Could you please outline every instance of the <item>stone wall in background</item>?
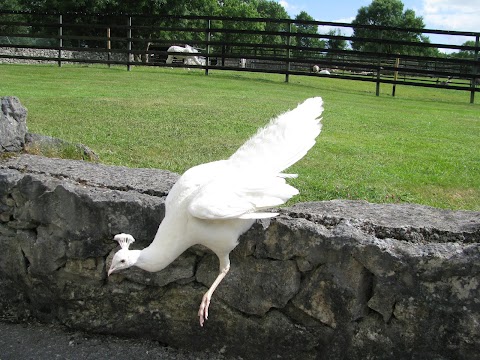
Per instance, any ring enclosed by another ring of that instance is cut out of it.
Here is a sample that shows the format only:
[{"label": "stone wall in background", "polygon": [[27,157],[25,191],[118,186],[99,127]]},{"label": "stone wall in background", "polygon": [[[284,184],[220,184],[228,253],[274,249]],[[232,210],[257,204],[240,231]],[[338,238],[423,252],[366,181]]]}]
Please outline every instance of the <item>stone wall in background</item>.
[{"label": "stone wall in background", "polygon": [[[32,59],[10,58],[0,58],[0,63],[32,64],[58,64],[58,58],[59,54],[58,50],[46,49],[18,48],[8,47],[0,47],[0,55],[17,56],[22,56],[36,58],[52,58],[52,60]],[[80,51],[62,50],[61,55],[62,60],[72,59],[73,60],[83,60],[102,61],[106,62],[108,59],[108,52]],[[117,61],[126,62],[128,58],[128,54],[118,53],[111,53],[110,58],[111,61]]]},{"label": "stone wall in background", "polygon": [[91,332],[152,339],[171,346],[193,350],[207,349],[248,359],[272,358],[291,359],[472,359],[478,357],[480,332],[480,212],[442,210],[411,204],[378,205],[360,201],[331,201],[299,204],[282,210],[281,215],[269,221],[259,221],[245,234],[232,254],[232,269],[213,296],[209,319],[203,328],[198,325],[197,312],[202,296],[217,275],[219,261],[211,252],[202,248],[191,248],[164,270],[154,274],[131,269],[107,278],[106,270],[117,245],[112,239],[117,232],[131,233],[137,240],[132,247],[139,249],[150,243],[163,216],[165,197],[177,178],[176,174],[154,169],[133,169],[27,155],[19,155],[0,161],[0,317],[19,321],[31,317]]}]

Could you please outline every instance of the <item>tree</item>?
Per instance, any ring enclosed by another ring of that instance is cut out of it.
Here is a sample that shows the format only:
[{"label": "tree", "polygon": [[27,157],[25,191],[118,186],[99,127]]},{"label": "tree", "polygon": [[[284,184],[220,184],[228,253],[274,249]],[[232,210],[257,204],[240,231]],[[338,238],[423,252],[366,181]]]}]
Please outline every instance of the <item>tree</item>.
[{"label": "tree", "polygon": [[1,5],[0,6],[0,10],[20,10],[21,8],[19,2],[18,4],[18,0],[3,0]]},{"label": "tree", "polygon": [[[307,36],[302,36],[302,34],[317,34],[318,30],[318,25],[314,24],[304,23],[296,23],[296,32],[298,33],[297,38],[297,46],[305,47],[309,47],[313,45],[314,40],[315,39]],[[314,21],[316,20],[304,11],[301,11],[295,18],[296,21]]]},{"label": "tree", "polygon": [[[219,13],[220,16],[230,17],[253,18],[258,18],[259,16],[255,1],[231,0],[225,0],[220,2]],[[249,43],[256,44],[261,42],[261,35],[236,33],[229,33],[228,32],[221,34],[220,39],[229,44],[225,45],[222,50],[222,53],[235,53],[245,55],[251,52],[251,48],[245,47],[232,46],[231,44],[240,43]],[[264,29],[264,25],[258,22],[225,20],[221,23],[224,29],[235,30],[250,30],[255,31]]]},{"label": "tree", "polygon": [[[24,26],[14,25],[0,25],[0,42],[6,44],[12,43],[11,34],[27,34],[29,29]],[[4,0],[2,5],[0,5],[0,10],[14,10],[12,11],[22,10],[17,0]],[[14,14],[5,14],[1,17],[1,21],[18,22],[22,22],[26,20],[24,15]],[[21,43],[23,44],[27,43],[28,38],[23,38],[15,37],[14,41],[17,43]]]},{"label": "tree", "polygon": [[[126,25],[127,21],[125,15],[113,15],[116,14],[160,14],[167,4],[167,0],[83,0],[39,0],[35,1],[27,0],[17,0],[19,5],[22,10],[31,11],[37,13],[58,13],[63,14],[63,24],[99,24],[103,25],[116,24]],[[98,37],[106,36],[106,30],[99,27],[70,27],[66,26],[63,30],[64,36],[87,37],[91,36]],[[104,46],[104,41],[80,40],[71,39],[63,41],[65,46],[86,46],[91,47]],[[52,27],[44,28],[32,28],[32,34],[39,33],[56,35],[58,30]],[[148,38],[150,30],[146,29],[134,35],[141,38]],[[112,29],[112,37],[125,35],[125,30],[116,30]],[[145,20],[144,25],[151,25],[152,21]],[[32,17],[33,23],[39,17]],[[116,44],[125,47],[127,44]],[[109,14],[111,15],[105,16],[101,14]]]},{"label": "tree", "polygon": [[[284,7],[280,4],[274,1],[264,0],[259,0],[257,4],[257,10],[260,17],[270,19],[289,19],[289,16]],[[286,36],[272,35],[262,35],[261,43],[264,44],[281,45],[285,45],[287,42]],[[289,28],[289,23],[270,22],[265,23],[265,31],[270,32],[288,32]],[[273,49],[274,56],[279,52],[285,53],[285,49]]]},{"label": "tree", "polygon": [[295,55],[299,57],[319,57],[315,54],[317,54],[318,50],[311,51],[305,48],[325,48],[325,41],[321,40],[318,38],[310,36],[309,35],[318,35],[318,25],[308,23],[316,20],[303,10],[295,18],[296,21],[301,21],[306,23],[296,23],[295,29],[298,34],[296,37],[296,46],[304,48],[296,51]]},{"label": "tree", "polygon": [[[205,28],[205,19],[167,19],[157,15],[172,15],[176,16],[193,15],[216,15],[239,18],[252,18],[289,19],[288,13],[282,5],[273,0],[191,0],[187,1],[163,0],[4,0],[9,7],[40,13],[54,12],[63,14],[63,24],[89,24],[94,25],[89,27],[71,26],[64,26],[63,31],[65,36],[70,38],[64,40],[64,45],[75,47],[104,47],[106,32],[104,25],[111,25],[111,37],[121,38],[125,36],[126,30],[115,25],[126,25],[127,19],[126,14],[133,15],[133,51],[139,53],[148,51],[150,43],[166,43],[202,43],[205,37],[204,32],[194,31],[182,31],[177,29]],[[213,49],[224,53],[255,54],[257,48],[247,44],[286,44],[286,36],[278,35],[212,32],[212,39],[232,44],[243,43],[248,45],[242,47],[225,45],[222,49]],[[257,22],[237,20],[214,21],[211,24],[218,29],[247,30],[265,30],[272,33],[289,32],[288,23],[276,22]],[[301,42],[304,47],[324,47],[318,39],[300,36],[295,39]],[[59,30],[52,26],[27,30],[32,33],[51,34],[53,39]],[[299,24],[293,31],[316,34],[317,25]],[[303,12],[296,17],[300,20],[314,20],[307,13]],[[113,40],[115,49],[127,46],[125,41]],[[174,27],[176,31],[159,31],[163,28]],[[96,38],[101,40],[93,40],[88,38]]]},{"label": "tree", "polygon": [[[461,59],[472,59],[472,61],[475,57],[475,51],[473,50],[463,50],[463,49],[455,53],[451,54],[451,57]],[[462,46],[468,46],[475,47],[475,41],[471,40],[472,41],[467,41],[462,44]]]},{"label": "tree", "polygon": [[355,27],[352,37],[357,39],[351,41],[352,48],[355,50],[385,53],[398,53],[415,55],[424,54],[429,48],[407,46],[390,43],[385,43],[371,42],[360,40],[360,38],[375,39],[382,39],[407,41],[420,43],[429,41],[427,36],[423,36],[421,32],[408,30],[406,29],[423,29],[425,26],[422,17],[416,17],[413,10],[408,9],[404,12],[404,4],[399,0],[373,0],[369,6],[364,6],[359,9],[356,17],[352,22],[353,25],[368,25],[381,27],[383,26],[396,27],[405,29],[408,31],[392,30],[383,30],[379,28],[367,28]]},{"label": "tree", "polygon": [[[463,49],[456,52],[448,55],[448,57],[456,59],[469,60],[475,60],[475,51],[473,50]],[[478,74],[479,72],[478,66],[470,65],[466,65],[462,64],[460,67],[460,71],[467,73]],[[471,41],[467,41],[462,44],[462,46],[476,47],[476,42],[472,40]],[[480,76],[475,79],[477,85],[480,85]]]},{"label": "tree", "polygon": [[282,5],[274,1],[268,0],[258,0],[257,5],[257,10],[259,15],[264,18],[279,19],[289,19],[289,15],[285,9]]},{"label": "tree", "polygon": [[[217,15],[219,11],[218,0],[196,0],[184,1],[166,0],[159,13],[161,15],[184,16],[199,16],[207,14],[213,15]],[[155,30],[155,26],[151,29],[154,30],[150,37],[156,37],[175,42],[182,42],[193,43],[203,41],[205,37],[204,32],[170,31],[161,31]],[[206,24],[205,20],[201,19],[184,19],[174,18],[170,19],[160,18],[157,20],[157,26],[170,27],[177,29],[186,28],[204,28]],[[147,20],[144,17],[142,21]]]},{"label": "tree", "polygon": [[[326,48],[333,50],[346,50],[348,45],[346,40],[345,39],[337,38],[329,38],[326,44]],[[328,35],[330,36],[334,36],[339,37],[344,36],[340,30],[338,29],[334,29],[329,31]]]}]

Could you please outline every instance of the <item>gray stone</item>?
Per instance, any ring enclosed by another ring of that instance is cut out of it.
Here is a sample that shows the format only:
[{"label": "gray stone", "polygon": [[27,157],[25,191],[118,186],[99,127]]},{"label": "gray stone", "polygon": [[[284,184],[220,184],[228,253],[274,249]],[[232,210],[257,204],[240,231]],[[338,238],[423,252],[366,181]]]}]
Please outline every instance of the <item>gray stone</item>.
[{"label": "gray stone", "polygon": [[195,351],[208,350],[246,359],[374,359],[393,358],[478,359],[480,328],[480,212],[452,211],[411,204],[372,204],[361,201],[331,201],[300,204],[284,209],[277,218],[257,222],[241,239],[231,256],[232,269],[213,295],[209,318],[204,327],[199,327],[197,313],[202,296],[218,274],[218,258],[200,245],[189,249],[167,268],[154,274],[132,269],[107,277],[106,270],[117,245],[111,238],[118,232],[129,232],[138,240],[131,246],[140,250],[151,242],[164,215],[165,197],[178,176],[165,171],[149,169],[132,169],[90,163],[23,155],[0,160],[0,317],[20,320],[33,317],[45,322],[55,322],[77,330],[155,340],[171,346]]},{"label": "gray stone", "polygon": [[[50,49],[17,48],[17,47],[0,47],[0,54],[5,56],[0,58],[0,63],[27,64],[58,64],[58,50]],[[89,51],[75,51],[64,49],[61,50],[61,59],[66,60],[73,59],[90,60],[94,63],[98,63],[98,61],[107,61],[107,60],[119,62],[124,62],[128,60],[128,55],[123,53],[118,53],[114,52],[112,53]],[[43,57],[53,59],[51,60],[41,60],[18,58],[18,56],[29,57],[35,58],[36,57]]]},{"label": "gray stone", "polygon": [[93,150],[82,144],[75,144],[59,139],[44,135],[27,132],[27,109],[22,105],[17,97],[10,96],[0,98],[0,152],[19,152],[24,150],[29,153],[36,154],[40,154],[51,157],[75,158],[92,161],[100,160]]},{"label": "gray stone", "polygon": [[74,158],[97,162],[99,159],[98,155],[88,147],[82,144],[75,144],[56,138],[44,135],[32,133],[27,133],[25,137],[25,149],[27,153],[36,154],[41,154],[45,156],[51,157]]},{"label": "gray stone", "polygon": [[32,155],[24,155],[10,158],[5,166],[14,169],[21,170],[28,174],[46,175],[50,178],[62,180],[70,180],[84,189],[92,188],[96,188],[108,190],[117,190],[122,193],[127,193],[131,191],[157,197],[164,197],[179,177],[178,175],[167,171],[152,169],[138,169],[119,166],[109,166],[77,160],[67,160],[49,158]]},{"label": "gray stone", "polygon": [[[278,261],[267,259],[256,259],[252,257],[245,257],[231,256],[231,270],[216,292],[215,296],[222,299],[230,306],[247,314],[264,315],[272,308],[283,308],[293,297],[298,291],[300,286],[300,275],[294,261]],[[209,255],[202,260],[198,268],[196,275],[198,281],[209,288],[219,273],[211,270],[218,269],[218,258],[214,255]]]},{"label": "gray stone", "polygon": [[[158,272],[151,273],[135,267],[126,271],[112,274],[110,280],[120,279],[120,283],[124,279],[140,284],[149,285],[153,285],[161,287],[165,286],[173,282],[178,282],[183,284],[194,280],[196,263],[197,260],[195,255],[189,252],[186,252],[181,255],[166,268]],[[106,262],[106,268],[109,268],[114,254],[121,248],[119,247],[111,251]],[[135,244],[130,248],[135,249]]]},{"label": "gray stone", "polygon": [[27,126],[26,122],[27,114],[27,109],[22,106],[18,98],[13,96],[9,96],[0,98],[1,107],[0,118],[0,152],[17,152],[22,150],[25,143],[25,138],[27,131]]},{"label": "gray stone", "polygon": [[[346,219],[360,223],[362,232],[373,235],[380,239],[391,238],[413,243],[430,242],[434,243],[441,242],[459,242],[464,243],[477,242],[480,235],[480,228],[478,224],[478,217],[467,211],[456,211],[409,204],[370,204],[360,201],[336,201],[297,204],[291,208],[289,215],[300,218],[305,217],[315,222],[336,224],[336,222]],[[364,211],[367,206],[368,211]]]}]

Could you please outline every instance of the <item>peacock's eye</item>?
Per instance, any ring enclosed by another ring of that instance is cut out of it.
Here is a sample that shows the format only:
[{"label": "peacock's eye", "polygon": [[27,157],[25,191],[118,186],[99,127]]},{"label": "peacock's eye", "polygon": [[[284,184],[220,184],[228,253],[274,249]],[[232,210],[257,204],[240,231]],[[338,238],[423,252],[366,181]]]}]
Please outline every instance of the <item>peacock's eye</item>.
[{"label": "peacock's eye", "polygon": [[124,263],[127,261],[124,259],[119,262]]}]

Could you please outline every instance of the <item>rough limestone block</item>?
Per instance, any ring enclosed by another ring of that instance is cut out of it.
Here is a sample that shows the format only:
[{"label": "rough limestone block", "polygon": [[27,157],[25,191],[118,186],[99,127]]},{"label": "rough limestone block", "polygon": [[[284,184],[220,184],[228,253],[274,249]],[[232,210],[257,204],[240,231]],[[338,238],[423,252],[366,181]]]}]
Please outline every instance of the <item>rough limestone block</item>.
[{"label": "rough limestone block", "polygon": [[0,152],[17,152],[22,150],[25,143],[25,137],[27,133],[27,127],[26,123],[27,113],[27,109],[23,107],[18,98],[13,96],[7,96],[0,99],[1,104],[0,119]]},{"label": "rough limestone block", "polygon": [[477,359],[480,328],[480,212],[450,211],[412,204],[373,204],[362,201],[330,201],[300,204],[285,209],[274,219],[259,221],[244,235],[231,255],[231,270],[214,294],[205,326],[200,329],[197,313],[202,296],[218,274],[218,259],[210,251],[198,246],[188,250],[164,270],[154,274],[132,269],[107,277],[108,264],[118,244],[112,240],[115,233],[130,232],[137,240],[131,247],[140,249],[150,244],[164,215],[164,200],[178,176],[165,171],[150,169],[134,169],[25,155],[0,160],[0,316],[18,320],[34,317],[46,322],[55,322],[90,332],[154,339],[164,344],[196,351],[209,350],[247,359]]}]

